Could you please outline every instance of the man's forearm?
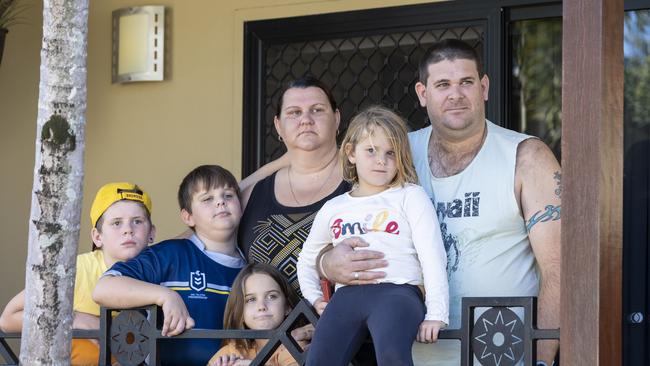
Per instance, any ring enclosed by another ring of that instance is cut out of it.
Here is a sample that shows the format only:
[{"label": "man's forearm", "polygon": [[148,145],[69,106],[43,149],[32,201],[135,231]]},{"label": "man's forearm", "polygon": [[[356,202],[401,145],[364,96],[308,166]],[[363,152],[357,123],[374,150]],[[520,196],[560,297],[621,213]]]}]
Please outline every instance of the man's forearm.
[{"label": "man's forearm", "polygon": [[[560,296],[559,273],[543,276],[540,286],[540,292],[538,298],[538,312],[537,323],[539,328],[546,329],[555,329],[559,328],[560,318]],[[559,341],[538,341],[537,354],[538,360],[546,362],[548,366],[551,366],[559,347]]]}]

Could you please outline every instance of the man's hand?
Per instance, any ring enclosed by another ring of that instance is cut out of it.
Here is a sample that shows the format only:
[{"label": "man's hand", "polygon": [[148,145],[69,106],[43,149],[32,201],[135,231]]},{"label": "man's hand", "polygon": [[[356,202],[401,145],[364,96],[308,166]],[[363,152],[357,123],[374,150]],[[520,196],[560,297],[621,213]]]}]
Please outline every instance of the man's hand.
[{"label": "man's hand", "polygon": [[384,253],[371,250],[355,250],[355,248],[361,248],[368,247],[368,244],[362,239],[358,237],[353,237],[344,240],[328,252],[323,254],[322,260],[324,273],[321,273],[334,282],[350,285],[373,284],[377,282],[377,280],[385,277],[387,273],[379,271],[369,271],[388,266],[388,262],[383,259]]},{"label": "man's hand", "polygon": [[164,320],[162,331],[162,336],[172,336],[180,334],[185,330],[193,328],[195,324],[194,320],[190,316],[185,304],[179,294],[172,290],[166,289],[165,290],[164,294],[157,303],[163,310]]},{"label": "man's hand", "polygon": [[433,343],[437,342],[439,330],[444,328],[446,326],[444,322],[435,320],[424,320],[420,325],[416,339],[418,342],[425,343]]}]

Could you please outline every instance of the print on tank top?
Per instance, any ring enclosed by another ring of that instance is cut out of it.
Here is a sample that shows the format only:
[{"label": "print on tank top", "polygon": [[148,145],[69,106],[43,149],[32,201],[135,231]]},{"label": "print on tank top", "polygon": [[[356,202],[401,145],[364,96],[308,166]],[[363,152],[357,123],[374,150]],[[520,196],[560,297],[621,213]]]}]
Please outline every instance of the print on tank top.
[{"label": "print on tank top", "polygon": [[449,202],[438,202],[432,201],[436,209],[440,225],[441,233],[447,256],[447,270],[449,275],[457,271],[460,260],[461,253],[459,249],[458,237],[448,232],[447,219],[451,219],[465,217],[479,217],[480,213],[480,192],[466,192],[463,199],[455,199]]},{"label": "print on tank top", "polygon": [[455,199],[450,202],[439,202],[435,205],[438,216],[443,218],[448,217],[448,218],[469,217],[479,217],[480,192],[468,192],[464,194],[464,202],[460,199]]}]

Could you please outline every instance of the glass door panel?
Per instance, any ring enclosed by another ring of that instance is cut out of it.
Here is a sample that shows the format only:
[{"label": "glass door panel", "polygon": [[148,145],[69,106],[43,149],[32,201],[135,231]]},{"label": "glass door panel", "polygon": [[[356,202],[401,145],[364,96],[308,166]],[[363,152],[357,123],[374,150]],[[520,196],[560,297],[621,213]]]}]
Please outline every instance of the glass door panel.
[{"label": "glass door panel", "polygon": [[624,47],[624,76],[625,80],[624,105],[624,212],[623,297],[624,324],[623,333],[623,349],[624,365],[650,365],[650,351],[648,347],[650,341],[648,321],[650,316],[650,274],[648,268],[650,261],[649,243],[650,211],[650,96],[650,10],[626,11],[625,20]]},{"label": "glass door panel", "polygon": [[541,138],[554,152],[559,161],[560,159],[561,124],[562,42],[562,17],[552,18],[525,20],[511,22],[510,27],[511,66],[510,101],[508,108],[511,128]]}]

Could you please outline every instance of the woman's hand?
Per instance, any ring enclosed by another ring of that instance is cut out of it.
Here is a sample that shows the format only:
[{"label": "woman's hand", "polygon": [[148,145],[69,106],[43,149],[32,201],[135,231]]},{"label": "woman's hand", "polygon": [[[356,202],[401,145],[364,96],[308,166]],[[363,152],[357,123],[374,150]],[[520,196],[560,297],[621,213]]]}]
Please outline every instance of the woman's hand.
[{"label": "woman's hand", "polygon": [[424,320],[420,325],[416,339],[418,342],[425,343],[433,343],[437,342],[439,330],[445,328],[446,326],[445,322],[434,320]]},{"label": "woman's hand", "polygon": [[353,237],[344,240],[327,253],[322,254],[323,275],[333,282],[349,285],[374,284],[377,280],[385,277],[387,273],[380,271],[369,271],[388,266],[388,262],[383,259],[384,253],[367,249],[358,250],[354,249],[368,247],[368,244],[362,239],[358,237]]}]

